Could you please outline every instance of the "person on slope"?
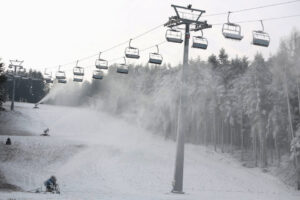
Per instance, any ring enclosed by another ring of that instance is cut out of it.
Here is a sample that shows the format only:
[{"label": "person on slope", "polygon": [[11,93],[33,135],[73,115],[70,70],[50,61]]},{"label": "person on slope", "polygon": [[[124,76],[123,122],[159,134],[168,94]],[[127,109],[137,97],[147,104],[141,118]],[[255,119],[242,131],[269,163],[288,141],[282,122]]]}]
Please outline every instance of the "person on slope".
[{"label": "person on slope", "polygon": [[57,182],[57,180],[55,176],[51,176],[48,180],[44,182],[44,184],[46,188],[46,192],[56,193],[60,193],[59,188]]},{"label": "person on slope", "polygon": [[291,142],[291,147],[292,157],[295,159],[296,163],[296,170],[297,176],[296,174],[297,182],[297,189],[300,190],[300,131],[299,129],[297,133],[296,134],[296,138],[295,136]]},{"label": "person on slope", "polygon": [[11,145],[12,143],[11,144],[11,139],[9,138],[8,137],[5,144],[7,145]]},{"label": "person on slope", "polygon": [[49,133],[50,129],[49,131],[49,128],[48,128],[43,131],[44,133],[40,135],[43,136],[50,136]]}]

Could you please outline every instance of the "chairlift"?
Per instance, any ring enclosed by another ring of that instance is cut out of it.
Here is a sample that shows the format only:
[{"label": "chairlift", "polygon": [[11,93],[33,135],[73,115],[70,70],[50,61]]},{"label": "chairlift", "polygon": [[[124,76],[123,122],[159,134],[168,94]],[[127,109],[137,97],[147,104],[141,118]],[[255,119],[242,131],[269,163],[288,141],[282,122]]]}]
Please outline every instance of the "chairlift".
[{"label": "chairlift", "polygon": [[103,79],[104,76],[103,71],[99,70],[94,70],[93,73],[93,79],[95,79],[99,80]]},{"label": "chairlift", "polygon": [[172,29],[168,29],[166,32],[165,36],[167,41],[170,42],[177,43],[181,43],[183,42],[182,35],[181,31],[176,30],[171,28]]},{"label": "chairlift", "polygon": [[195,48],[203,49],[207,49],[208,45],[208,42],[206,38],[204,37],[203,36],[203,32],[204,31],[200,30],[201,32],[201,36],[194,36],[193,38],[193,42],[192,47]]},{"label": "chairlift", "polygon": [[264,26],[262,20],[260,20],[262,28],[262,30],[253,31],[252,34],[253,32],[253,39],[252,44],[255,45],[264,47],[268,47],[270,42],[270,37],[268,33],[264,32]]},{"label": "chairlift", "polygon": [[156,46],[157,50],[156,54],[154,51],[154,53],[150,53],[149,56],[149,63],[160,65],[162,62],[163,58],[161,54],[159,54],[159,49],[157,44]]},{"label": "chairlift", "polygon": [[117,73],[128,74],[129,69],[128,71],[128,65],[126,65],[126,60],[124,56],[124,63],[119,64],[117,67]]},{"label": "chairlift", "polygon": [[78,61],[77,59],[76,65],[73,69],[73,75],[76,76],[84,76],[84,68],[79,66],[78,65]]},{"label": "chairlift", "polygon": [[97,69],[108,69],[108,61],[100,58],[101,54],[101,53],[100,51],[98,59],[95,61],[95,65]]},{"label": "chairlift", "polygon": [[229,20],[229,17],[231,12],[228,12],[227,21],[227,23],[224,23],[222,29],[222,33],[225,38],[236,40],[242,40],[243,38],[243,36],[241,34],[241,26],[237,24],[233,23],[232,24]]},{"label": "chairlift", "polygon": [[65,71],[61,70],[59,65],[58,71],[56,73],[56,79],[61,80],[62,79],[66,79],[66,76]]},{"label": "chairlift", "polygon": [[139,49],[131,46],[131,43],[132,39],[130,39],[129,44],[129,45],[125,50],[125,55],[127,58],[138,59],[140,58],[139,51]]},{"label": "chairlift", "polygon": [[44,75],[44,79],[46,82],[47,83],[53,83],[52,76],[52,72],[48,73],[45,68]]}]

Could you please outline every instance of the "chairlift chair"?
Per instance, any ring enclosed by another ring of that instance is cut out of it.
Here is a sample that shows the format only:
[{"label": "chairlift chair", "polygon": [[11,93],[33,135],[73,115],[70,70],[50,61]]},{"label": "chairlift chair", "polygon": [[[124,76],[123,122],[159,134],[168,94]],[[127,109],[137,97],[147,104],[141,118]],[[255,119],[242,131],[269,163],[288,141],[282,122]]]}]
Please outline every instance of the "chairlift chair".
[{"label": "chairlift chair", "polygon": [[203,50],[207,49],[208,45],[208,42],[206,38],[204,36],[203,38],[203,33],[201,29],[201,36],[194,36],[193,38],[193,42],[192,47],[194,48],[205,49]]},{"label": "chairlift chair", "polygon": [[99,70],[94,70],[93,73],[93,79],[95,79],[99,80],[103,79],[104,76],[103,71]]},{"label": "chairlift chair", "polygon": [[179,31],[172,29],[168,29],[166,32],[165,36],[167,41],[170,42],[177,43],[181,43],[183,42],[182,35],[181,31]]},{"label": "chairlift chair", "polygon": [[125,50],[125,55],[127,58],[138,59],[140,58],[139,51],[139,49],[131,46],[131,43],[132,39],[130,39],[129,44],[129,45]]},{"label": "chairlift chair", "polygon": [[48,73],[45,68],[44,75],[44,79],[46,82],[47,83],[53,83],[52,76],[52,72]]},{"label": "chairlift chair", "polygon": [[260,20],[262,26],[262,30],[253,31],[252,33],[253,35],[253,39],[252,44],[255,45],[264,47],[268,47],[270,42],[270,37],[268,33],[264,32],[264,28],[262,20]]},{"label": "chairlift chair", "polygon": [[100,51],[98,59],[95,61],[95,65],[97,69],[108,69],[108,61],[100,58],[101,54],[101,53]]},{"label": "chairlift chair", "polygon": [[163,58],[161,54],[159,54],[159,50],[158,45],[156,45],[157,51],[157,52],[150,53],[149,56],[149,60],[148,62],[150,63],[159,65],[163,63],[162,62]]},{"label": "chairlift chair", "polygon": [[64,71],[60,69],[60,65],[59,68],[57,72],[56,73],[56,79],[60,80],[61,79],[66,79],[66,75]]},{"label": "chairlift chair", "polygon": [[77,59],[76,65],[73,69],[73,75],[78,76],[84,76],[84,68],[83,67],[79,67],[78,65],[78,61]]},{"label": "chairlift chair", "polygon": [[126,60],[124,56],[124,63],[119,64],[117,67],[117,73],[128,74],[129,69],[128,71],[128,65],[126,65]]},{"label": "chairlift chair", "polygon": [[241,33],[241,26],[237,24],[233,23],[232,24],[229,20],[229,17],[231,12],[228,12],[227,23],[224,23],[222,29],[222,33],[225,38],[236,40],[242,40],[243,38],[242,34]]}]

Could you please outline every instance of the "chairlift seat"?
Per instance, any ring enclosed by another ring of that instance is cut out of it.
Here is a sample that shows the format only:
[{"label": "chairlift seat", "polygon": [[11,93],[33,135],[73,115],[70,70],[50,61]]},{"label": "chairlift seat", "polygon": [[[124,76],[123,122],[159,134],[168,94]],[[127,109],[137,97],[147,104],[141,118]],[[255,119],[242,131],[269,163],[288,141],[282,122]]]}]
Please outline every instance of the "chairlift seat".
[{"label": "chairlift seat", "polygon": [[268,33],[261,31],[253,31],[253,39],[252,44],[255,45],[264,47],[268,47],[270,42],[270,37]]},{"label": "chairlift seat", "polygon": [[138,59],[140,58],[139,51],[137,48],[131,47],[127,47],[125,50],[125,55],[127,58]]},{"label": "chairlift seat", "polygon": [[108,62],[106,60],[102,59],[97,59],[95,63],[96,68],[99,69],[108,69]]},{"label": "chairlift seat", "polygon": [[128,74],[128,70],[129,72],[128,67],[128,66],[124,64],[120,64],[117,68],[117,73]]},{"label": "chairlift seat", "polygon": [[203,49],[207,49],[208,45],[208,43],[207,39],[201,36],[194,36],[193,38],[193,42],[192,47],[195,48]]},{"label": "chairlift seat", "polygon": [[242,40],[243,38],[243,36],[241,34],[241,29],[240,25],[232,23],[225,23],[224,25],[223,23],[222,33],[225,38],[236,40]]},{"label": "chairlift seat", "polygon": [[157,53],[150,53],[149,56],[149,63],[161,65],[159,64],[162,64],[162,61],[163,59],[161,55]]}]

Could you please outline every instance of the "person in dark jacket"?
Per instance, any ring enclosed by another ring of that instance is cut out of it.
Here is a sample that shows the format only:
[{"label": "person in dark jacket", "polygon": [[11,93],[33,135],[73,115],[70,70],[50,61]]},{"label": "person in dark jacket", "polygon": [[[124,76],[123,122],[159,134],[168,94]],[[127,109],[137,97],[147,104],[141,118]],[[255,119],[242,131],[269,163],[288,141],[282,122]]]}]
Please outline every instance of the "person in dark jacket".
[{"label": "person in dark jacket", "polygon": [[6,143],[6,145],[11,145],[11,139],[9,138],[7,138]]},{"label": "person in dark jacket", "polygon": [[46,192],[59,193],[59,191],[56,177],[55,176],[51,176],[48,180],[44,182],[44,184],[46,188]]}]

